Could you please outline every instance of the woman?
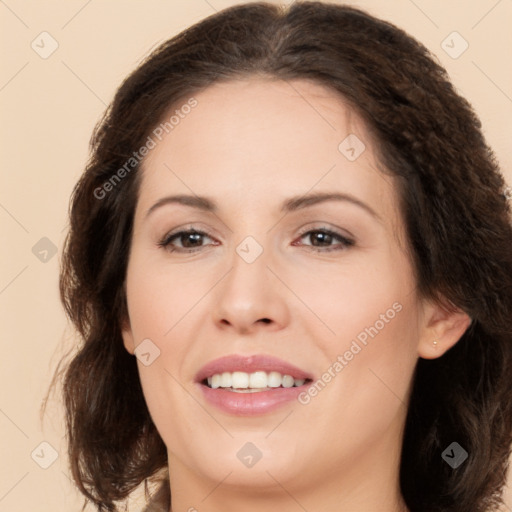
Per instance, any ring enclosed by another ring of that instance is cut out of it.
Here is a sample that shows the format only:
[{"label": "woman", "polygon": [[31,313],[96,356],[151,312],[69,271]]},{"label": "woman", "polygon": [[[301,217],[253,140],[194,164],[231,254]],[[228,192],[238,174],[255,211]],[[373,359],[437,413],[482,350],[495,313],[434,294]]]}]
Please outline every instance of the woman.
[{"label": "woman", "polygon": [[297,1],[286,9],[260,2],[226,8],[161,45],[122,84],[93,137],[91,159],[74,192],[61,275],[61,299],[84,341],[66,370],[64,385],[71,467],[77,486],[99,511],[112,511],[142,482],[160,482],[147,510],[179,511],[276,510],[459,512],[494,510],[500,505],[512,437],[512,329],[512,227],[504,180],[471,105],[455,92],[446,74],[421,44],[390,24],[349,6]]}]

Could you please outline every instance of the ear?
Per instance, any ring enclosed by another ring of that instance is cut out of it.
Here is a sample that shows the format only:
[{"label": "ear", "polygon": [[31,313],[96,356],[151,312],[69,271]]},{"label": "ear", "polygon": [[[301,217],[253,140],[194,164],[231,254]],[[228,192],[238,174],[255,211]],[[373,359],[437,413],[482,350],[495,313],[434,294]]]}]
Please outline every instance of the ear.
[{"label": "ear", "polygon": [[119,315],[119,323],[121,330],[121,334],[123,339],[123,343],[127,351],[132,355],[134,355],[135,346],[133,332],[131,326],[130,318],[128,310],[127,299],[127,283],[125,278],[123,285],[123,299]]},{"label": "ear", "polygon": [[123,343],[127,351],[132,355],[134,355],[135,346],[132,328],[128,317],[126,316],[121,323],[121,332],[123,340]]},{"label": "ear", "polygon": [[427,302],[424,308],[424,323],[418,345],[418,356],[425,359],[434,359],[440,357],[458,342],[470,325],[472,320],[467,314],[446,300],[440,304],[432,302]]}]

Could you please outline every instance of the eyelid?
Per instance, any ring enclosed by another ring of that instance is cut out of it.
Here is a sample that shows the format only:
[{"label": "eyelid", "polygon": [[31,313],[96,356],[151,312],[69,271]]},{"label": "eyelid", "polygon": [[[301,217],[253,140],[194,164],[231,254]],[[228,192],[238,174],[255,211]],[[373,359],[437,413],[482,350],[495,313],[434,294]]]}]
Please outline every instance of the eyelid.
[{"label": "eyelid", "polygon": [[201,227],[202,222],[190,222],[167,231],[160,239],[165,239],[173,236],[179,233],[184,232],[192,231],[206,235],[212,238],[218,238],[221,236],[217,234],[215,230],[211,228],[205,228]]},{"label": "eyelid", "polygon": [[334,227],[330,227],[327,223],[320,221],[314,221],[309,223],[303,228],[299,232],[299,237],[311,231],[326,231],[355,243],[357,238],[350,232],[348,230]]}]

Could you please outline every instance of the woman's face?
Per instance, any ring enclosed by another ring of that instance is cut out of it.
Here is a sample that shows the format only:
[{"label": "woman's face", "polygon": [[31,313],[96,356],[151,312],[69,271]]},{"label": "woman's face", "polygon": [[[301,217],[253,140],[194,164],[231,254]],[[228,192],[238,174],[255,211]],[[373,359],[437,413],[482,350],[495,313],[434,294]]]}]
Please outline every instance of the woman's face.
[{"label": "woman's face", "polygon": [[[192,479],[247,486],[262,489],[280,484],[291,493],[332,483],[342,475],[361,480],[398,461],[408,392],[421,340],[434,337],[427,327],[425,304],[419,299],[393,182],[377,170],[370,139],[360,121],[334,92],[307,81],[267,81],[257,78],[214,85],[194,96],[198,103],[192,109],[178,107],[180,121],[152,133],[155,145],[145,158],[127,275],[128,324],[123,332],[126,350],[137,355],[140,377],[149,411],[168,449],[172,480],[186,474]],[[187,204],[165,199],[178,195],[187,197]],[[316,200],[314,196],[338,194],[338,199]],[[266,389],[248,392],[246,383]]]}]

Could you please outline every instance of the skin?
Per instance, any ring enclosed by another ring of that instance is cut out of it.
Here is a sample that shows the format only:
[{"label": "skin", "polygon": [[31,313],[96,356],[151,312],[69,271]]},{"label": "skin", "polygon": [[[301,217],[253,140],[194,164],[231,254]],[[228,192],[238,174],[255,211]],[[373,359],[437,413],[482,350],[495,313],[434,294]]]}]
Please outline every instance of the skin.
[{"label": "skin", "polygon": [[[363,124],[334,92],[305,79],[288,82],[253,77],[211,86],[195,96],[199,104],[147,155],[144,165],[126,281],[129,318],[123,329],[124,346],[130,353],[148,337],[161,353],[148,367],[137,360],[141,382],[150,413],[168,449],[172,511],[301,511],[407,511],[400,494],[398,480],[401,442],[412,375],[418,357],[437,358],[457,342],[471,322],[463,311],[451,312],[418,296],[394,182],[378,170],[370,137]],[[373,325],[397,302],[403,307],[322,390],[305,405],[294,401],[268,414],[241,418],[220,411],[206,402],[194,383],[195,373],[209,361],[228,354],[267,354],[282,358],[320,378],[365,328]],[[329,201],[283,215],[278,209],[288,197],[321,191],[351,194],[374,210],[378,218],[349,201]],[[146,212],[160,199],[173,193],[207,196],[219,204],[215,213],[173,203]],[[178,253],[157,245],[167,233],[193,228],[209,233],[198,241],[185,236],[174,240],[174,248],[196,248],[194,253]],[[349,133],[356,134],[367,149],[352,163],[337,148]],[[241,258],[235,249],[247,236],[251,235],[264,251],[252,264]],[[256,445],[263,456],[252,468],[245,467],[235,455],[247,441]],[[327,227],[356,242],[345,247],[336,239],[323,239],[303,232]]]}]

